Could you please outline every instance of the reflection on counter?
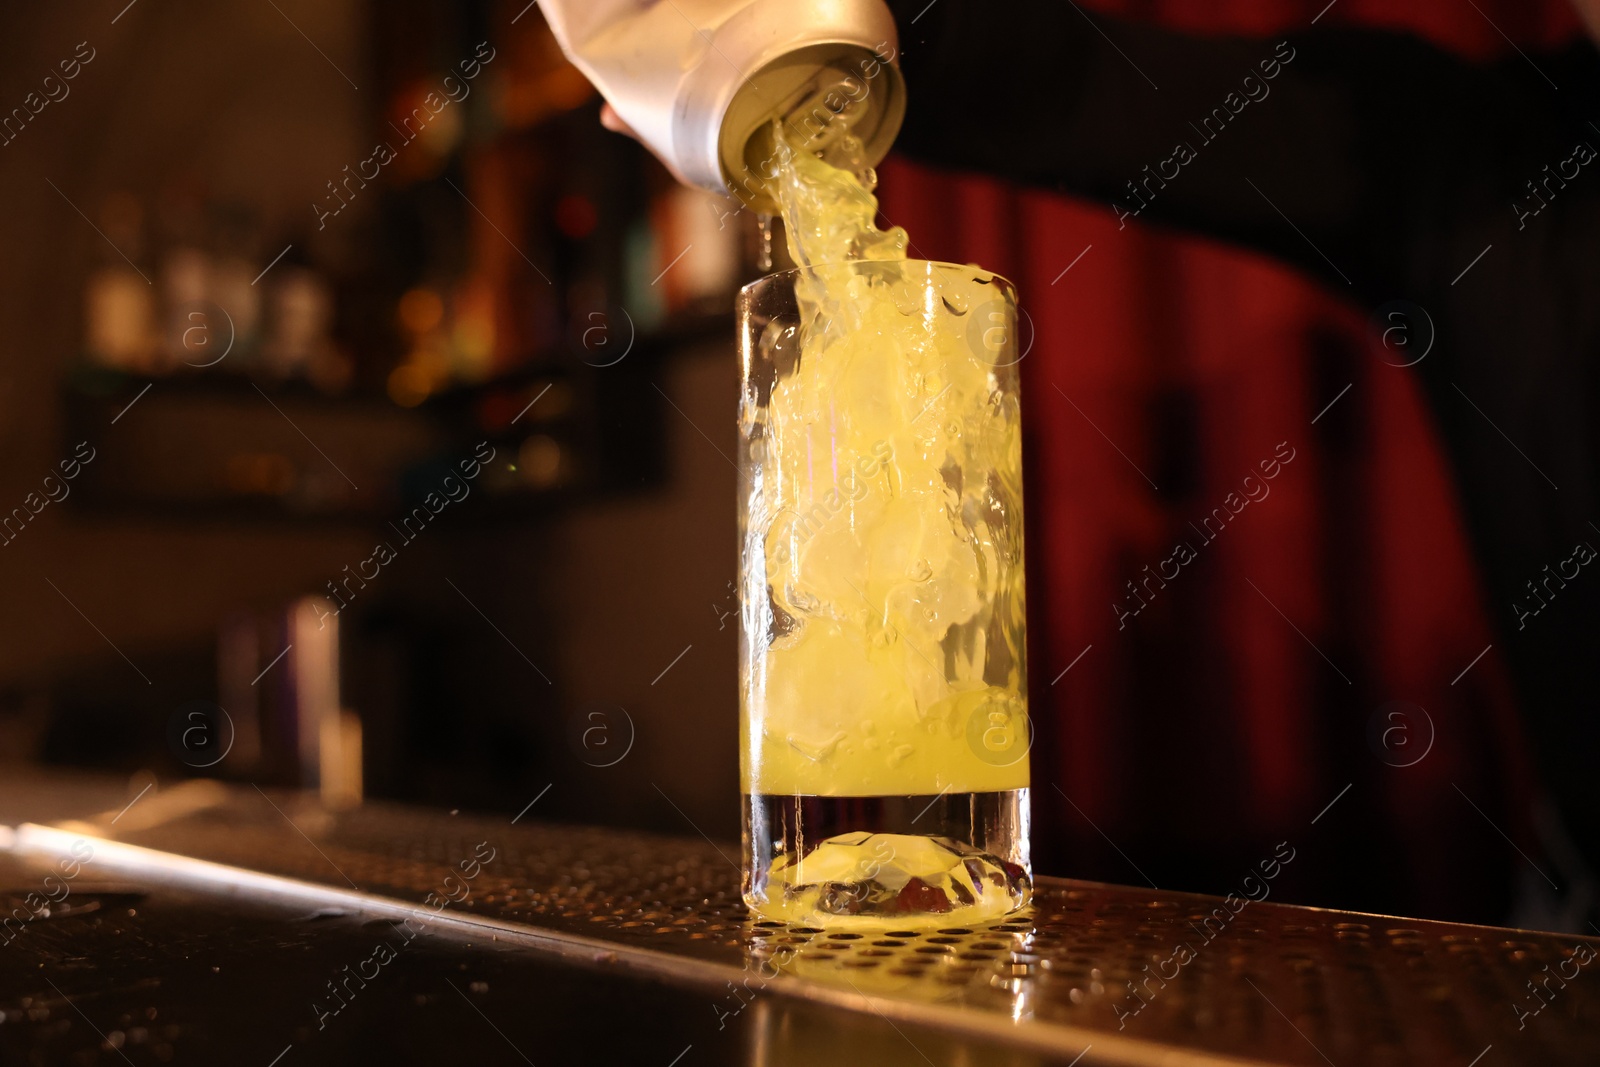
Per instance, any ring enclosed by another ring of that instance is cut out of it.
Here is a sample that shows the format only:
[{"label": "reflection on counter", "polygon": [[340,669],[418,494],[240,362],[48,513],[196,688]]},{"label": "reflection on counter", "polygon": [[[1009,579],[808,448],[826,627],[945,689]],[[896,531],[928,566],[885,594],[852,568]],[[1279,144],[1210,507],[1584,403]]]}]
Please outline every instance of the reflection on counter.
[{"label": "reflection on counter", "polygon": [[964,1035],[942,1033],[925,1035],[921,1043],[914,1042],[886,1017],[887,1026],[862,1027],[845,1041],[837,1028],[816,1025],[816,1008],[780,997],[757,1000],[750,1007],[747,1060],[751,1067],[789,1067],[793,1065],[870,1064],[874,1067],[1037,1067],[1058,1060],[1022,1048],[977,1042]]},{"label": "reflection on counter", "polygon": [[1016,1021],[1033,1017],[1033,983],[1024,980],[1038,973],[1033,909],[1029,906],[1002,923],[968,927],[860,930],[848,932],[785,925],[767,920],[751,922],[746,931],[746,977],[718,1007],[718,1014],[737,1014],[761,988],[785,975],[812,980],[864,995],[881,995],[936,1003],[969,1000],[973,976],[986,966],[1000,968],[989,976],[985,1004]]}]

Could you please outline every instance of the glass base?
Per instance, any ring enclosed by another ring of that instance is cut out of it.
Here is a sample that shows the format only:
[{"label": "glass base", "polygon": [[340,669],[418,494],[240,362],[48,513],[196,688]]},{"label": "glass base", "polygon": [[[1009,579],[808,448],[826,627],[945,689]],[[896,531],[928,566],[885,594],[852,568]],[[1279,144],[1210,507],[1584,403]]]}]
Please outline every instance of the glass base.
[{"label": "glass base", "polygon": [[1025,905],[1032,892],[1029,854],[1029,790],[1021,789],[992,792],[856,797],[745,794],[744,799],[744,900],[763,917],[795,924],[841,926],[959,925],[997,920]]}]

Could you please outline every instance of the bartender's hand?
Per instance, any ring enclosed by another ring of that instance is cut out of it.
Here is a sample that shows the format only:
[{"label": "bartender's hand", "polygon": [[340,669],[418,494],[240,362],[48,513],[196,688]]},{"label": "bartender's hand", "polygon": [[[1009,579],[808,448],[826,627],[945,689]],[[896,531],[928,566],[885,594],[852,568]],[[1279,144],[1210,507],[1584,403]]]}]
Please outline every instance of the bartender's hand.
[{"label": "bartender's hand", "polygon": [[609,102],[603,104],[600,114],[600,121],[604,128],[630,137],[639,141],[637,133],[618,114]]},{"label": "bartender's hand", "polygon": [[[609,102],[605,102],[600,113],[600,121],[604,128],[629,137],[642,144],[644,143],[635,130],[621,118]],[[689,187],[693,185],[669,162],[656,156],[676,181]]]}]

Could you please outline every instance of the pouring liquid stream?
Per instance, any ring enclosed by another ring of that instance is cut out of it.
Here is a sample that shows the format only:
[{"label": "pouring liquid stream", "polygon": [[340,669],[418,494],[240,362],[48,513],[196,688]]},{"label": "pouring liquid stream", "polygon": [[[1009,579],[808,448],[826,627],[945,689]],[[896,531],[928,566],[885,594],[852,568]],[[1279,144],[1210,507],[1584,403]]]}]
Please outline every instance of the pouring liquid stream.
[{"label": "pouring liquid stream", "polygon": [[[974,358],[967,315],[994,302],[996,278],[977,268],[938,271],[905,257],[909,239],[900,227],[877,228],[876,176],[848,131],[815,154],[773,125],[774,183],[790,257],[801,269],[794,284],[800,319],[794,368],[773,383],[762,429],[765,496],[753,506],[768,520],[759,578],[746,575],[746,597],[770,601],[771,618],[784,621],[752,649],[747,705],[762,709],[751,717],[745,755],[746,828],[758,865],[745,895],[764,915],[800,922],[901,922],[915,915],[938,915],[944,923],[999,918],[1027,900],[1027,747],[1015,743],[1027,719],[1020,648],[1009,648],[1001,631],[1021,633],[1022,579],[1020,548],[1002,530],[1011,513],[1020,527],[1020,438],[1015,417],[984,360]],[[1002,857],[984,847],[1002,839],[1022,842]],[[961,484],[964,471],[989,472],[984,484]]]}]

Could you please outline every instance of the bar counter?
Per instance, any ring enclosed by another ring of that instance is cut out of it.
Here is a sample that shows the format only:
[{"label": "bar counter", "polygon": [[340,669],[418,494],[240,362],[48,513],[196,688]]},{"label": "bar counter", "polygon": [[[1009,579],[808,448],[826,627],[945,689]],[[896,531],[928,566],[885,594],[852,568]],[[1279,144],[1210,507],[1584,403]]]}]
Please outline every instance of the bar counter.
[{"label": "bar counter", "polygon": [[735,844],[540,823],[537,802],[518,813],[465,815],[377,804],[330,812],[308,796],[198,780],[135,792],[118,782],[41,777],[0,786],[0,962],[0,1064],[225,1063],[279,1067],[342,1063],[620,1063],[675,1067],[717,1064],[1279,1065],[1497,1067],[1600,1063],[1600,978],[1587,974],[1600,940],[1369,915],[1044,878],[1029,909],[997,925],[857,934],[753,921],[740,901]]}]

